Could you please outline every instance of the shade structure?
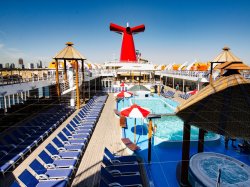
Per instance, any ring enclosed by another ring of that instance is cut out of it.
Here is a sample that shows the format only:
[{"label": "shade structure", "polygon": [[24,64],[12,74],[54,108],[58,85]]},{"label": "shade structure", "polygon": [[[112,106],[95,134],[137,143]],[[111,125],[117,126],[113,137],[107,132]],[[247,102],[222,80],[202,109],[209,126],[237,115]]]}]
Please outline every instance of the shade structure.
[{"label": "shade structure", "polygon": [[181,105],[177,107],[176,114],[187,123],[196,126],[205,130],[214,132],[223,135],[227,135],[231,137],[239,137],[243,138],[250,139],[250,81],[246,79],[240,74],[234,74],[227,76],[223,76],[217,80],[207,86],[198,92],[197,94],[192,96]]},{"label": "shade structure", "polygon": [[135,118],[145,118],[150,114],[150,110],[146,108],[144,108],[136,104],[134,104],[129,107],[122,109],[121,113],[120,111],[121,115],[128,117]]},{"label": "shade structure", "polygon": [[[66,61],[68,60],[72,61],[71,66],[76,69],[75,83],[76,87],[76,91],[77,109],[81,108],[80,107],[80,98],[79,83],[79,79],[78,72],[82,65],[86,59],[82,54],[73,47],[74,44],[71,42],[67,42],[66,45],[66,47],[57,54],[54,58],[56,62],[56,80],[57,90],[59,98],[60,100],[60,94],[59,77],[58,66],[58,62],[59,60],[63,60],[64,62],[64,79],[66,82],[67,78]],[[84,72],[82,68],[82,82],[84,82]],[[78,61],[81,61],[80,66]],[[85,100],[84,97],[83,95],[83,100]]]},{"label": "shade structure", "polygon": [[250,70],[250,67],[242,62],[226,62],[221,64],[220,64],[215,67],[214,70],[222,69],[227,70]]},{"label": "shade structure", "polygon": [[134,142],[136,145],[136,118],[145,118],[150,114],[150,110],[142,107],[136,104],[133,104],[133,105],[127,108],[124,109],[119,113],[123,116],[128,117],[135,118],[134,127]]},{"label": "shade structure", "polygon": [[74,60],[85,60],[86,58],[77,50],[72,46],[75,45],[71,42],[67,42],[66,44],[67,46],[57,54],[54,58],[55,59],[59,59]]},{"label": "shade structure", "polygon": [[129,92],[124,91],[120,91],[122,92],[116,93],[114,95],[115,97],[120,98],[125,98],[123,97],[127,98],[132,96],[133,94]]},{"label": "shade structure", "polygon": [[222,52],[215,58],[212,61],[212,62],[217,63],[232,62],[242,62],[242,60],[237,57],[231,52],[229,47],[224,47]]}]

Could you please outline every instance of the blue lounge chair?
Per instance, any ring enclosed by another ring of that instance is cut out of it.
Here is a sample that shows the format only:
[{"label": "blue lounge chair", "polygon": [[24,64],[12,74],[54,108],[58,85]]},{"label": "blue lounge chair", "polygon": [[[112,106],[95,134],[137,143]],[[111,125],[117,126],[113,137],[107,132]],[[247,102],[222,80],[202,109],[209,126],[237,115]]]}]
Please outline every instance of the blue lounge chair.
[{"label": "blue lounge chair", "polygon": [[52,154],[52,158],[55,159],[59,158],[60,159],[79,159],[79,158],[81,154],[80,152],[71,151],[59,152],[53,145],[49,143],[46,147],[47,150]]},{"label": "blue lounge chair", "polygon": [[62,140],[64,144],[77,144],[86,145],[88,143],[88,139],[70,139],[61,132],[59,134],[58,132],[58,137]]},{"label": "blue lounge chair", "polygon": [[65,144],[60,141],[56,136],[52,141],[53,141],[53,142],[57,147],[59,151],[75,151],[82,152],[83,148],[84,150],[85,145],[83,145],[77,144],[79,145],[73,144]]},{"label": "blue lounge chair", "polygon": [[89,139],[90,135],[89,133],[81,134],[73,134],[68,130],[66,128],[62,128],[64,129],[62,130],[65,135],[70,139]]},{"label": "blue lounge chair", "polygon": [[107,181],[109,185],[113,183],[118,183],[123,186],[126,185],[137,186],[141,185],[142,187],[142,183],[141,176],[139,175],[126,175],[114,176],[108,172],[105,168],[101,166],[101,178],[102,178],[106,181]]},{"label": "blue lounge chair", "polygon": [[75,159],[60,159],[54,160],[49,156],[51,155],[47,154],[44,150],[38,155],[42,161],[46,164],[46,168],[52,169],[59,168],[75,168],[75,167],[77,164],[77,160]]},{"label": "blue lounge chair", "polygon": [[40,180],[40,181],[35,178],[26,168],[18,177],[21,182],[27,187],[66,187],[68,183],[68,181],[64,179],[58,180]]},{"label": "blue lounge chair", "polygon": [[108,158],[111,160],[112,160],[113,164],[115,162],[130,162],[135,163],[133,162],[138,162],[137,159],[137,157],[132,155],[128,156],[114,156],[105,146],[104,153],[107,157]]},{"label": "blue lounge chair", "polygon": [[93,130],[93,129],[95,125],[93,124],[91,124],[87,125],[89,124],[79,125],[78,126],[72,121],[71,120],[69,124],[76,130],[80,130],[87,129]]},{"label": "blue lounge chair", "polygon": [[74,134],[74,133],[77,134],[83,134],[87,133],[88,134],[92,134],[92,129],[88,128],[83,129],[85,128],[81,129],[76,129],[69,124],[68,125],[67,123],[66,128]]},{"label": "blue lounge chair", "polygon": [[29,165],[30,167],[30,168],[38,174],[38,178],[42,180],[43,179],[60,179],[58,178],[68,179],[72,176],[73,172],[73,170],[68,168],[63,168],[47,169],[37,160],[36,159]]}]

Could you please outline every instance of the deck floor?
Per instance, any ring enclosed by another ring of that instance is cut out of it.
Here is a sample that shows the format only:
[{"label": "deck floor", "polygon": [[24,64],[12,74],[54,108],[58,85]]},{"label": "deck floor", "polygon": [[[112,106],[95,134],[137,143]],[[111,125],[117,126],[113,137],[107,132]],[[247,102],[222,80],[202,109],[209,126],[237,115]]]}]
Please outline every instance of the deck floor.
[{"label": "deck floor", "polygon": [[111,151],[119,155],[127,155],[125,147],[121,140],[121,129],[119,125],[119,118],[116,117],[113,110],[116,104],[113,94],[110,94],[107,100],[99,120],[85,152],[82,159],[75,177],[73,181],[72,186],[90,187],[99,186],[101,164],[104,152],[104,148],[107,147]]}]

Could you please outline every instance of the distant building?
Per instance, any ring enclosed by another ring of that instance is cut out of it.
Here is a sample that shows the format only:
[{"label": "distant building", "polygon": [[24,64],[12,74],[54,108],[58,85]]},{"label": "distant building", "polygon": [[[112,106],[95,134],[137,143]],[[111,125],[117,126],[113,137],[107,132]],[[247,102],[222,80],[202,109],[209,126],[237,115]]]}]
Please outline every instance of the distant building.
[{"label": "distant building", "polygon": [[36,67],[37,69],[40,68],[40,64],[38,63],[36,63]]},{"label": "distant building", "polygon": [[24,62],[22,58],[19,58],[18,61],[18,68],[22,68],[24,64]]},{"label": "distant building", "polygon": [[34,63],[29,63],[28,66],[29,69],[34,69]]},{"label": "distant building", "polygon": [[39,68],[42,68],[42,61],[40,59],[39,64]]},{"label": "distant building", "polygon": [[0,69],[3,69],[3,65],[1,63],[0,65]]},{"label": "distant building", "polygon": [[5,68],[9,68],[10,67],[9,63],[5,63]]},{"label": "distant building", "polygon": [[11,63],[10,66],[11,69],[14,69],[15,68],[15,64],[13,63]]}]

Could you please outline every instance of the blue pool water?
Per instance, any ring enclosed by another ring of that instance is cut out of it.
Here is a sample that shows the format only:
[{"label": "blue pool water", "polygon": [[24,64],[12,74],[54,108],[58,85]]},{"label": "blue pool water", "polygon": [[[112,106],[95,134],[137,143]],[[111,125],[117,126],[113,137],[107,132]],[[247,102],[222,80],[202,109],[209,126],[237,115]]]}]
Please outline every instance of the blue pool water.
[{"label": "blue pool water", "polygon": [[[156,136],[165,140],[166,141],[182,141],[183,137],[183,122],[181,119],[176,116],[163,116],[159,119],[155,119],[154,121],[154,125],[157,125],[157,130],[155,134],[155,136]],[[198,137],[199,129],[193,126],[191,126],[191,135],[190,139],[193,140],[198,140]],[[205,134],[205,140],[212,140],[218,138],[218,137],[216,134],[209,132]]]},{"label": "blue pool water", "polygon": [[150,109],[152,115],[153,114],[165,114],[174,113],[174,108],[165,101],[159,98],[143,99],[139,98],[135,99],[133,98],[131,99],[130,100],[131,104],[134,103],[135,103],[142,107]]},{"label": "blue pool water", "polygon": [[211,153],[205,152],[203,153],[199,153],[193,156],[190,160],[189,172],[190,180],[192,184],[198,183],[203,186],[216,186],[216,181],[217,183],[220,168],[221,172],[221,176],[220,180],[221,182],[221,186],[250,186],[250,167],[240,161],[228,156],[216,153]]}]

